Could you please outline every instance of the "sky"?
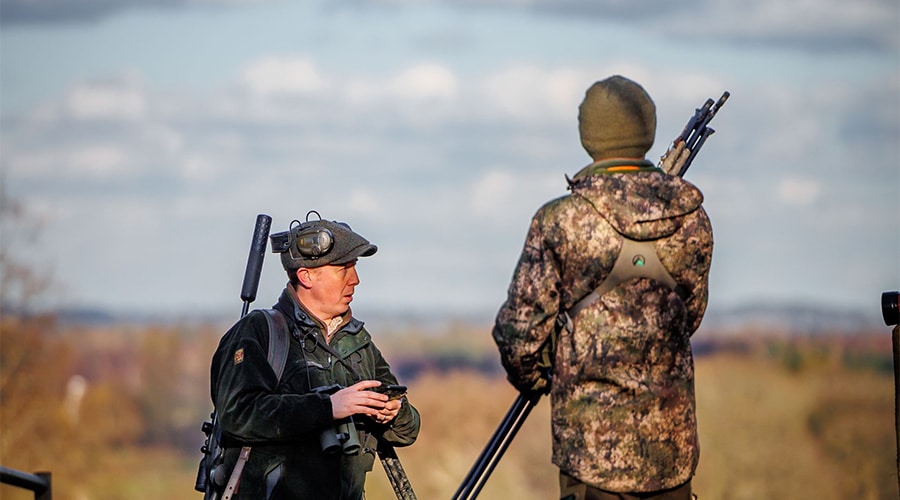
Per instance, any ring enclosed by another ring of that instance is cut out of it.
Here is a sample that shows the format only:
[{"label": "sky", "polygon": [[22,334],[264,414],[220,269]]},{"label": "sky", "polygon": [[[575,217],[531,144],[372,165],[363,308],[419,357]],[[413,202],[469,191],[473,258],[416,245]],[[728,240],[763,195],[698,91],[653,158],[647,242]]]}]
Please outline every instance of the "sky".
[{"label": "sky", "polygon": [[[257,214],[272,216],[272,231],[282,231],[314,209],[326,219],[345,221],[380,248],[357,265],[361,280],[353,305],[356,314],[434,314],[491,318],[502,303],[532,215],[546,201],[566,194],[566,179],[591,161],[578,142],[577,108],[590,84],[617,73],[641,82],[657,104],[658,136],[647,158],[657,161],[697,107],[727,90],[732,96],[710,125],[716,130],[684,177],[702,189],[714,229],[715,247],[710,282],[710,313],[753,304],[813,304],[880,315],[880,292],[900,288],[900,5],[894,0],[709,0],[624,2],[620,0],[314,0],[301,2],[257,0],[69,0],[0,0],[0,179],[4,196],[21,203],[34,217],[36,240],[10,242],[18,233],[0,235],[24,259],[53,275],[52,302],[63,306],[171,316],[239,311],[241,283]],[[276,256],[267,253],[255,307],[273,304],[286,280]]]}]

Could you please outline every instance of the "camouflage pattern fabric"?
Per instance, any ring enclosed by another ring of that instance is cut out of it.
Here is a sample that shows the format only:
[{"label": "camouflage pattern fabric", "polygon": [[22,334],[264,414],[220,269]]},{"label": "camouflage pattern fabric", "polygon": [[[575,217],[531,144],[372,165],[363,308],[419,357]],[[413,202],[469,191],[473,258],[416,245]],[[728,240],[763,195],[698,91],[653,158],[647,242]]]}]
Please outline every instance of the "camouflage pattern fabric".
[{"label": "camouflage pattern fabric", "polygon": [[656,491],[680,485],[693,476],[699,459],[694,390],[694,373],[690,339],[702,320],[708,298],[708,278],[713,244],[711,224],[701,205],[703,198],[699,190],[685,180],[665,174],[645,161],[635,173],[610,173],[611,162],[596,162],[578,173],[571,184],[572,194],[545,203],[532,219],[525,245],[492,333],[511,382],[522,391],[532,387],[540,376],[537,367],[540,347],[553,330],[557,315],[594,290],[611,271],[622,244],[622,234],[637,240],[654,240],[661,263],[689,294],[685,300],[668,287],[647,278],[633,279],[612,289],[573,318],[574,332],[561,331],[557,343],[551,392],[554,463],[570,475],[587,484],[610,491],[635,492]]}]

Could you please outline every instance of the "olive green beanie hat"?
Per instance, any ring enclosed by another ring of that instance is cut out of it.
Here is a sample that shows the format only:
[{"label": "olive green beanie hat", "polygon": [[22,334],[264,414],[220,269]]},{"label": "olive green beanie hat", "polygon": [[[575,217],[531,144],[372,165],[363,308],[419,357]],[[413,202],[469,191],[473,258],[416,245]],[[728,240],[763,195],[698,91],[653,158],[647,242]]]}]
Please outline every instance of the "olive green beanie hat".
[{"label": "olive green beanie hat", "polygon": [[656,114],[655,105],[645,90],[637,83],[618,74],[604,80],[596,82],[587,90],[586,95],[579,108],[579,129],[582,145],[595,161],[608,158],[643,158],[654,142],[656,126]]}]

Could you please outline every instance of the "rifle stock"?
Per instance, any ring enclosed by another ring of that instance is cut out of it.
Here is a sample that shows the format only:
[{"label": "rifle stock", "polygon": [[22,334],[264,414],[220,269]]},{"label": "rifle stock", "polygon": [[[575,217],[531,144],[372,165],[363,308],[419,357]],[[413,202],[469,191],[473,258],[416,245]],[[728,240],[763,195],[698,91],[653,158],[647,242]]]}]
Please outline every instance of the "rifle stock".
[{"label": "rifle stock", "polygon": [[730,96],[730,92],[725,91],[717,101],[708,98],[701,107],[696,109],[694,115],[690,118],[682,132],[676,137],[668,151],[663,157],[664,160],[682,141],[689,152],[688,157],[676,172],[667,172],[673,175],[684,176],[700,149],[716,130],[708,126],[711,121]]}]

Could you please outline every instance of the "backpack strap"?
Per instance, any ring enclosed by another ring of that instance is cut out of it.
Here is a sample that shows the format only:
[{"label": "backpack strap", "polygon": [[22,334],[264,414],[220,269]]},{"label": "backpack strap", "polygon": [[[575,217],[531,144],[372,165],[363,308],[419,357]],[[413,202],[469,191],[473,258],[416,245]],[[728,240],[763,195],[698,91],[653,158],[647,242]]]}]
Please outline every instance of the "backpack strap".
[{"label": "backpack strap", "polygon": [[[262,309],[267,322],[268,330],[268,340],[267,360],[275,373],[276,379],[280,382],[286,363],[289,347],[290,335],[286,319],[282,313],[274,309]],[[241,450],[237,461],[230,476],[221,500],[230,500],[236,491],[245,465],[252,449],[250,446],[244,446]]]},{"label": "backpack strap", "polygon": [[267,321],[269,336],[267,359],[279,381],[283,373],[286,363],[289,347],[289,341],[290,335],[286,319],[280,311],[273,309],[262,309]]}]

